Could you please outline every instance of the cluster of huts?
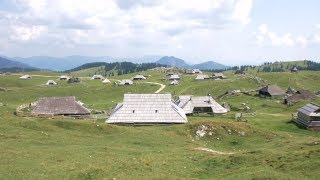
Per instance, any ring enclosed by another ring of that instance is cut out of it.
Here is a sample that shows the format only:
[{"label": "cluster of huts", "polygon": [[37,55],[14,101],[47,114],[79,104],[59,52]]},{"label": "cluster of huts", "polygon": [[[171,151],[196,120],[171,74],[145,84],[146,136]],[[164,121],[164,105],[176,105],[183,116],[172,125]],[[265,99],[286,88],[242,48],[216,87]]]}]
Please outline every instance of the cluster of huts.
[{"label": "cluster of huts", "polygon": [[260,90],[259,88],[259,95],[263,97],[272,97],[279,98],[279,97],[284,99],[284,103],[288,105],[291,105],[299,101],[304,100],[313,100],[318,97],[315,94],[308,90],[301,89],[296,91],[292,87],[288,87],[287,91],[286,91],[275,85],[268,85],[264,87],[263,86]]},{"label": "cluster of huts", "polygon": [[[122,103],[118,103],[105,123],[114,124],[172,124],[187,123],[187,116],[196,113],[220,114],[224,114],[229,111],[219,104],[210,96],[179,96],[178,100],[174,101],[173,102],[171,94],[124,94],[124,98]],[[39,99],[32,111],[32,115],[37,116],[61,116],[84,117],[90,116],[90,110],[87,109],[73,97],[45,97]]]}]

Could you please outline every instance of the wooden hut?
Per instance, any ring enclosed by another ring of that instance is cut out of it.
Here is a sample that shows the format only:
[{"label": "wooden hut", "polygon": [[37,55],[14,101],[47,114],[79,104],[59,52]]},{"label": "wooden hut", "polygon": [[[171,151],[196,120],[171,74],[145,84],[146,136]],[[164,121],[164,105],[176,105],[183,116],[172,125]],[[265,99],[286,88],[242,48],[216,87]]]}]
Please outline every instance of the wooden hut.
[{"label": "wooden hut", "polygon": [[320,106],[312,103],[308,104],[299,109],[298,110],[297,118],[294,121],[299,125],[308,129],[319,130],[320,130]]},{"label": "wooden hut", "polygon": [[259,95],[261,96],[276,97],[284,97],[286,94],[284,90],[283,90],[279,87],[275,85],[269,85],[264,87],[259,90]]},{"label": "wooden hut", "polygon": [[111,81],[109,79],[105,78],[102,82],[102,83],[107,84],[107,83],[111,83]]},{"label": "wooden hut", "polygon": [[145,80],[147,78],[145,76],[141,75],[137,75],[132,78],[134,80]]},{"label": "wooden hut", "polygon": [[206,75],[202,74],[204,75],[201,74],[197,75],[198,76],[194,79],[197,80],[205,80],[210,79],[208,75]]},{"label": "wooden hut", "polygon": [[93,75],[91,79],[92,80],[104,80],[105,78],[101,75]]},{"label": "wooden hut", "polygon": [[24,75],[19,78],[20,79],[31,79],[33,77],[30,75]]},{"label": "wooden hut", "polygon": [[170,80],[180,80],[180,76],[178,74],[174,74],[170,76],[169,79]]},{"label": "wooden hut", "polygon": [[293,73],[297,73],[298,71],[297,67],[295,67],[291,69],[290,72]]},{"label": "wooden hut", "polygon": [[179,85],[179,81],[178,80],[174,80],[170,82],[170,85]]},{"label": "wooden hut", "polygon": [[133,85],[133,81],[128,79],[125,79],[121,80],[122,81],[118,84],[121,85]]},{"label": "wooden hut", "polygon": [[79,83],[80,82],[80,78],[76,77],[73,77],[69,78],[67,82],[70,83]]},{"label": "wooden hut", "polygon": [[53,86],[58,84],[56,82],[52,80],[48,80],[46,84],[48,86]]},{"label": "wooden hut", "polygon": [[171,101],[171,94],[124,94],[124,99],[123,103],[118,104],[114,109],[111,115],[107,120],[106,123],[113,124],[172,124],[187,123],[187,118],[183,110]]},{"label": "wooden hut", "polygon": [[305,90],[298,90],[298,91],[294,93],[294,94],[290,96],[285,98],[284,103],[285,101],[285,104],[291,105],[299,101],[304,100],[311,100],[316,99],[317,96],[313,93],[311,91]]},{"label": "wooden hut", "polygon": [[196,74],[202,74],[202,71],[199,69],[193,69],[193,72]]},{"label": "wooden hut", "polygon": [[36,107],[32,110],[32,114],[38,116],[70,116],[77,117],[86,116],[90,114],[90,111],[83,106],[79,103],[76,100],[74,96],[69,96],[67,97],[48,97],[40,98],[37,103]]},{"label": "wooden hut", "polygon": [[176,102],[177,105],[184,110],[187,115],[189,114],[198,113],[220,114],[223,114],[228,112],[228,110],[223,107],[219,104],[210,96],[199,96],[185,95],[183,96],[179,96],[179,98]]},{"label": "wooden hut", "polygon": [[59,79],[62,80],[66,80],[71,79],[66,75],[61,75]]},{"label": "wooden hut", "polygon": [[186,69],[185,72],[185,74],[195,74],[195,72],[191,69]]},{"label": "wooden hut", "polygon": [[227,79],[227,77],[222,73],[214,73],[212,76],[213,79]]}]

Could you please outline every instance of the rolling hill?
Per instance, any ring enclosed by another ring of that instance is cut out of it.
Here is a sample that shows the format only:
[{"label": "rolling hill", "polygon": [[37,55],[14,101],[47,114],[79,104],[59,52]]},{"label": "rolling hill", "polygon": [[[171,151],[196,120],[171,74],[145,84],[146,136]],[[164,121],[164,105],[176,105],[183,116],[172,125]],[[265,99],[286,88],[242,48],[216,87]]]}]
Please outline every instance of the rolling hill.
[{"label": "rolling hill", "polygon": [[37,69],[24,63],[22,63],[17,61],[11,60],[7,58],[3,57],[0,57],[0,71],[11,72],[17,72],[26,71],[37,70]]},{"label": "rolling hill", "polygon": [[85,64],[73,69],[65,71],[65,73],[69,73],[75,76],[91,76],[95,74],[99,74],[105,76],[111,76],[125,74],[143,71],[157,67],[165,66],[167,65],[163,65],[154,63],[147,63],[137,64],[130,62],[115,62],[111,63],[101,62],[97,62],[93,63],[89,63]]},{"label": "rolling hill", "polygon": [[49,69],[55,71],[64,71],[75,68],[82,65],[87,63],[100,62],[125,62],[142,63],[151,63],[156,61],[162,57],[163,56],[146,56],[135,58],[119,58],[108,56],[86,56],[74,55],[72,56],[60,57],[40,56],[36,56],[24,58],[20,57],[14,57],[15,60],[21,62],[25,63],[31,66],[36,67],[40,69]]},{"label": "rolling hill", "polygon": [[223,70],[228,68],[229,67],[215,62],[213,61],[209,61],[198,64],[191,65],[187,63],[183,60],[175,57],[173,56],[166,56],[164,57],[163,57],[157,61],[156,62],[156,63],[170,66],[175,67],[186,69],[192,69],[209,70]]}]

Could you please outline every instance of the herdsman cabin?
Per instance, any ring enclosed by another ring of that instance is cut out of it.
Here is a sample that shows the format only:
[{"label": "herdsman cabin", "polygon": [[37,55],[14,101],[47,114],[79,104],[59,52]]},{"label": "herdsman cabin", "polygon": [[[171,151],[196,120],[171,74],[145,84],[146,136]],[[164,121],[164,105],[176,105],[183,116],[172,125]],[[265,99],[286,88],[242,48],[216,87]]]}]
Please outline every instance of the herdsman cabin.
[{"label": "herdsman cabin", "polygon": [[33,77],[29,75],[24,75],[19,78],[21,79],[31,79]]},{"label": "herdsman cabin", "polygon": [[319,130],[320,130],[320,106],[312,103],[311,103],[309,104],[308,104],[299,109],[298,108],[298,113],[296,118],[294,121],[299,125],[308,129]]},{"label": "herdsman cabin", "polygon": [[222,73],[214,73],[212,76],[213,79],[227,79],[227,77]]},{"label": "herdsman cabin", "polygon": [[91,79],[92,80],[104,80],[105,78],[101,75],[93,75]]},{"label": "herdsman cabin", "polygon": [[66,75],[61,75],[60,78],[60,80],[68,80],[70,78]]},{"label": "herdsman cabin", "polygon": [[119,103],[114,109],[111,115],[107,120],[106,123],[113,124],[174,124],[187,123],[187,118],[183,110],[173,103],[171,99],[171,94],[124,94],[124,99],[123,103]]},{"label": "herdsman cabin", "polygon": [[195,78],[195,80],[205,80],[210,79],[208,75],[200,74],[196,76],[198,77]]},{"label": "herdsman cabin", "polygon": [[118,84],[121,85],[133,85],[133,81],[128,79],[125,79],[121,80],[122,81]]},{"label": "herdsman cabin", "polygon": [[177,74],[173,74],[175,75],[171,75],[169,78],[169,80],[180,80],[180,76]]},{"label": "herdsman cabin", "polygon": [[56,82],[52,80],[48,80],[46,84],[48,86],[54,86],[58,84]]},{"label": "herdsman cabin", "polygon": [[145,80],[147,78],[145,76],[141,75],[137,75],[133,77],[133,80]]},{"label": "herdsman cabin", "polygon": [[80,117],[84,117],[89,115],[90,113],[91,112],[79,103],[76,100],[74,96],[69,96],[67,97],[48,97],[40,98],[36,104],[36,107],[32,110],[32,114],[38,116],[65,116]]},{"label": "herdsman cabin", "polygon": [[228,112],[228,110],[223,107],[219,104],[210,96],[199,96],[185,95],[183,96],[179,96],[179,98],[176,102],[177,105],[184,110],[187,115],[190,114],[199,113],[218,114],[223,114]]},{"label": "herdsman cabin", "polygon": [[299,101],[304,100],[312,100],[317,98],[317,96],[313,93],[311,91],[305,90],[299,90],[297,91],[292,95],[287,97],[286,97],[284,101],[286,105],[291,105]]},{"label": "herdsman cabin", "polygon": [[260,96],[275,97],[284,97],[286,94],[286,92],[279,87],[275,85],[269,85],[264,87],[259,90],[259,94]]}]

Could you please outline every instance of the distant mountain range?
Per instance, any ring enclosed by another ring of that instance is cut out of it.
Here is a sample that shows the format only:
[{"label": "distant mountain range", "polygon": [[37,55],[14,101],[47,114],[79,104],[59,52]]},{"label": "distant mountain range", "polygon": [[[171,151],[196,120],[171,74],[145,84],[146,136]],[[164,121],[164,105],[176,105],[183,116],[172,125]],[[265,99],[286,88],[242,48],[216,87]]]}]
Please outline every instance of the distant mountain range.
[{"label": "distant mountain range", "polygon": [[118,58],[107,56],[92,57],[88,56],[81,56],[75,55],[77,56],[57,57],[41,56],[37,56],[29,57],[25,58],[17,57],[11,58],[16,60],[17,61],[22,62],[40,69],[49,69],[55,71],[64,71],[78,67],[84,64],[96,62],[122,62],[145,63],[149,63],[154,62],[162,57],[163,56],[145,56],[138,58]]},{"label": "distant mountain range", "polygon": [[27,64],[12,60],[8,58],[4,57],[0,57],[0,71],[7,72],[13,72],[26,71],[35,70],[38,69],[31,66]]},{"label": "distant mountain range", "polygon": [[88,63],[99,62],[105,62],[109,63],[114,62],[125,62],[140,63],[138,64],[145,63],[154,63],[171,66],[180,68],[195,69],[208,70],[225,69],[229,67],[212,61],[205,62],[200,64],[191,65],[185,62],[185,60],[172,56],[146,56],[135,58],[118,58],[107,56],[89,57],[91,56],[76,56],[57,57],[43,56],[36,56],[24,58],[20,57],[16,57],[10,58],[18,63],[25,65],[23,66],[35,67],[39,69],[45,70],[60,71],[64,71],[72,69]]}]

